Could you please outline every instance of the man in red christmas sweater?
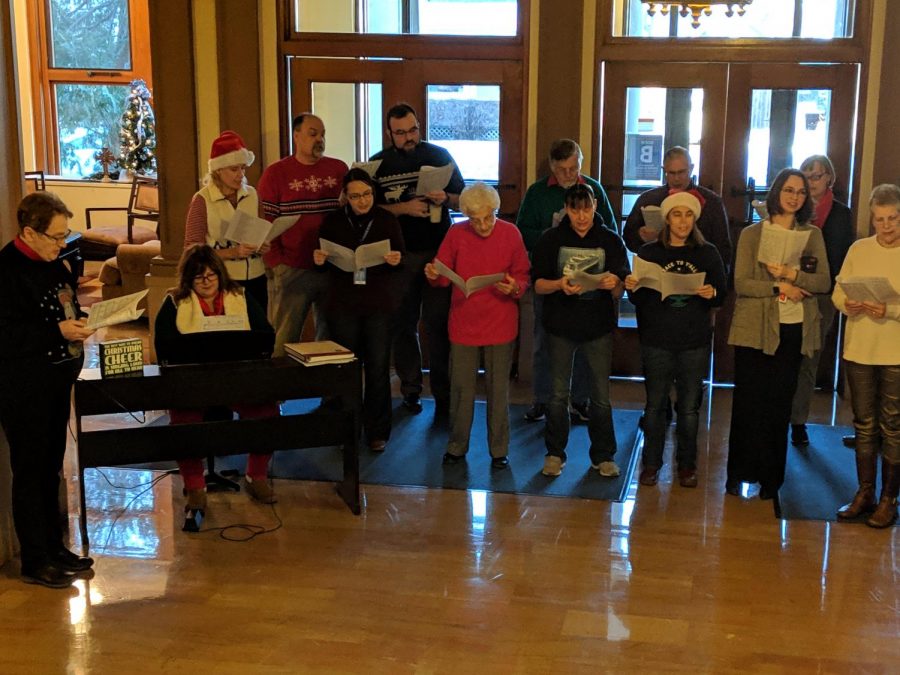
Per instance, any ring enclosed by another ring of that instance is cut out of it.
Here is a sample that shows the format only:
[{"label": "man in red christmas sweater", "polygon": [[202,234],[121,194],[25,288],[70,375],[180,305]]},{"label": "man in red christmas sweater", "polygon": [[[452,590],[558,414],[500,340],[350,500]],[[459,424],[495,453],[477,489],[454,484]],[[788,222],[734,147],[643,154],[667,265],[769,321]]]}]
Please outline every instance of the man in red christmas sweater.
[{"label": "man in red christmas sweater", "polygon": [[[260,179],[257,190],[263,216],[270,221],[283,216],[297,216],[297,222],[273,241],[270,250],[264,258],[267,267],[269,304],[269,320],[276,332],[274,355],[283,356],[283,344],[300,341],[303,326],[311,306],[323,298],[328,275],[318,274],[313,265],[313,250],[317,248],[319,227],[326,214],[338,207],[343,177],[349,168],[339,159],[324,156],[325,144],[325,126],[321,119],[310,113],[302,113],[293,119],[294,154],[267,167]],[[324,326],[324,321],[319,321],[317,308],[317,334]]]}]

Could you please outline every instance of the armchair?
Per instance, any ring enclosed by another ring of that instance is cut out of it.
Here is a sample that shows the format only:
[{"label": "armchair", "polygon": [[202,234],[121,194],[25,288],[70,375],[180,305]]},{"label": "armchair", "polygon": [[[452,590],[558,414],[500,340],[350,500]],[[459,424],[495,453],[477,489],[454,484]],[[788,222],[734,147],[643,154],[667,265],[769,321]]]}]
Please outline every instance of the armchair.
[{"label": "armchair", "polygon": [[[86,230],[81,241],[81,251],[84,259],[104,261],[115,256],[117,247],[121,244],[143,244],[158,238],[159,207],[158,202],[158,184],[156,179],[143,176],[134,176],[127,207],[90,207],[85,209]],[[125,224],[92,227],[92,214],[98,212],[125,212]],[[136,220],[151,222],[152,226],[135,224]]]}]

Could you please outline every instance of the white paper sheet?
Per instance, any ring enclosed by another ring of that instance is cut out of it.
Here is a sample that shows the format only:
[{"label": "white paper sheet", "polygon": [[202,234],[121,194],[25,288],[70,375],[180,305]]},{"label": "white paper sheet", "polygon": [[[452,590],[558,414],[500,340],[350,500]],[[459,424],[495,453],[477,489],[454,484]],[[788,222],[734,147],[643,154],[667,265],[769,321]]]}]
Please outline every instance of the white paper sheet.
[{"label": "white paper sheet", "polygon": [[374,161],[359,162],[355,162],[351,164],[351,169],[356,168],[360,168],[367,172],[373,179],[375,175],[383,160],[372,160]]},{"label": "white paper sheet", "polygon": [[299,216],[283,216],[270,223],[270,222],[252,215],[240,210],[235,210],[234,214],[225,224],[223,236],[230,241],[241,243],[258,249],[265,243],[270,242],[297,222]]},{"label": "white paper sheet", "polygon": [[95,303],[90,307],[89,318],[86,325],[88,329],[95,330],[104,327],[136,320],[145,313],[143,309],[137,309],[137,304],[147,295],[148,289],[133,294]]},{"label": "white paper sheet", "polygon": [[797,269],[800,267],[800,259],[809,239],[810,231],[787,230],[779,226],[764,222],[762,229],[757,259],[760,263],[781,264]]},{"label": "white paper sheet", "polygon": [[420,169],[416,191],[416,195],[421,196],[433,191],[444,190],[450,181],[454,167],[452,162],[442,167],[422,166]]},{"label": "white paper sheet", "polygon": [[571,283],[581,285],[583,289],[582,293],[598,289],[601,282],[608,277],[613,275],[609,272],[605,272],[598,274],[591,274],[581,271],[577,271],[570,278]]},{"label": "white paper sheet", "polygon": [[340,245],[325,239],[320,239],[320,248],[328,254],[327,260],[343,271],[352,273],[360,269],[372,267],[385,263],[384,256],[390,252],[390,241],[386,239],[360,246],[355,250]]},{"label": "white paper sheet", "polygon": [[641,207],[641,211],[644,221],[645,226],[659,233],[662,229],[665,223],[660,206],[649,206]]},{"label": "white paper sheet", "polygon": [[502,272],[493,274],[473,276],[467,280],[463,280],[461,276],[444,264],[444,263],[436,258],[434,264],[439,274],[447,278],[462,291],[467,299],[472,293],[505,279],[506,275]]},{"label": "white paper sheet", "polygon": [[887,279],[883,277],[866,277],[856,276],[844,278],[839,277],[835,280],[844,292],[848,299],[857,302],[894,303],[900,301],[900,293],[894,289]]},{"label": "white paper sheet", "polygon": [[240,331],[247,330],[244,321],[244,317],[232,315],[222,315],[218,316],[203,316],[200,323],[200,332]]},{"label": "white paper sheet", "polygon": [[671,295],[695,295],[700,286],[705,285],[705,273],[683,274],[665,271],[658,265],[636,256],[633,261],[633,274],[638,280],[637,288],[649,288],[660,293],[662,300]]}]

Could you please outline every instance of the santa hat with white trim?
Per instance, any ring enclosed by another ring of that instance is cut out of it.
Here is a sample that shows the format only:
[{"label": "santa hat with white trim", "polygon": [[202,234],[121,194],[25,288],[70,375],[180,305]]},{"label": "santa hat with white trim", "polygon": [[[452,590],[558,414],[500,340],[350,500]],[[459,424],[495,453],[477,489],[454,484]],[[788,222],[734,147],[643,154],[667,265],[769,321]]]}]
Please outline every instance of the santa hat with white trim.
[{"label": "santa hat with white trim", "polygon": [[210,172],[230,166],[243,165],[249,166],[253,164],[255,157],[254,153],[246,148],[242,139],[235,131],[225,130],[213,142],[208,163],[208,167]]}]

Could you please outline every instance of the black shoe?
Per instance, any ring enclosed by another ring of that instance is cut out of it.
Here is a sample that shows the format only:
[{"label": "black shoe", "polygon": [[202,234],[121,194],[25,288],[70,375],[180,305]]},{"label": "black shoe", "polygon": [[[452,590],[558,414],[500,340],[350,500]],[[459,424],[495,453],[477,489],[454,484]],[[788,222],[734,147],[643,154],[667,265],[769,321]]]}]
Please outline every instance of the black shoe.
[{"label": "black shoe", "polygon": [[808,446],[810,442],[805,424],[791,424],[791,444],[797,447],[801,447]]},{"label": "black shoe", "polygon": [[496,457],[492,458],[491,463],[491,469],[501,469],[505,468],[509,466],[509,462],[508,457],[504,456],[502,457]]},{"label": "black shoe", "polygon": [[73,572],[73,573],[86,571],[92,567],[94,563],[93,558],[79,556],[67,549],[63,548],[55,556],[54,564],[63,571]]},{"label": "black shoe", "polygon": [[413,414],[418,414],[422,412],[423,408],[418,394],[408,394],[403,397],[402,405]]},{"label": "black shoe", "polygon": [[850,448],[856,448],[856,435],[848,435],[842,437],[842,442],[845,447]]},{"label": "black shoe", "polygon": [[727,480],[725,490],[727,494],[734,496],[741,496],[741,492],[742,482],[738,481]]},{"label": "black shoe", "polygon": [[546,417],[546,405],[542,403],[534,403],[528,411],[524,415],[524,419],[529,422],[535,422],[544,420]]},{"label": "black shoe", "polygon": [[465,460],[465,455],[457,455],[447,452],[443,455],[442,462],[445,465],[452,465],[457,464]]},{"label": "black shoe", "polygon": [[51,563],[47,563],[32,570],[22,570],[21,577],[25,583],[42,585],[49,588],[61,589],[70,587],[76,577],[70,572],[64,570]]}]

